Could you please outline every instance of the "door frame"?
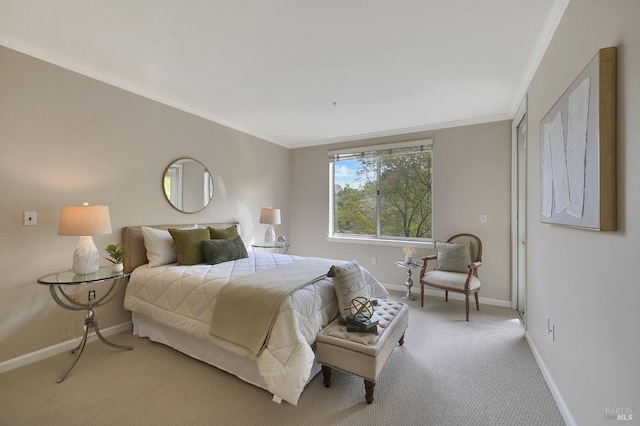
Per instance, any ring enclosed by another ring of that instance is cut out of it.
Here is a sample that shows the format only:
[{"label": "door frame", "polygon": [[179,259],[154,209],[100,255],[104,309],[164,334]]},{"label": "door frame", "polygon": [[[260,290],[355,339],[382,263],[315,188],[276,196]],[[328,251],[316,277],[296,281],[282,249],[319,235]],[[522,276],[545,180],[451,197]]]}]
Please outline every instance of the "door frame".
[{"label": "door frame", "polygon": [[[519,309],[526,313],[526,297],[523,298],[525,307],[518,307],[518,289],[526,289],[526,274],[519,274],[520,265],[526,265],[526,231],[521,237],[519,234],[519,221],[524,221],[526,229],[526,198],[525,199],[525,207],[519,212],[519,188],[518,182],[519,172],[519,162],[518,129],[519,125],[527,113],[527,98],[526,94],[512,120],[512,165],[511,188],[511,242],[512,250],[511,271],[512,279],[511,302],[512,309]],[[524,184],[525,194],[520,194],[526,197],[526,185]],[[526,177],[526,160],[524,172]],[[520,241],[521,239],[524,243],[521,247]]]}]

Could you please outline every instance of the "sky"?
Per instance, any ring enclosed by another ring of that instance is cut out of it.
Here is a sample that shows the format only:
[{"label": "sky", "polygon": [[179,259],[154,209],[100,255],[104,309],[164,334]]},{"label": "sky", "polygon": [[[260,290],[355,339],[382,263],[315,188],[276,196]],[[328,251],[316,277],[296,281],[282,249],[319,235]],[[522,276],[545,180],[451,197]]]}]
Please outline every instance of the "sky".
[{"label": "sky", "polygon": [[349,183],[352,188],[357,188],[361,186],[363,182],[359,182],[358,179],[357,171],[360,166],[360,160],[345,160],[334,163],[334,183],[343,186],[348,183]]}]

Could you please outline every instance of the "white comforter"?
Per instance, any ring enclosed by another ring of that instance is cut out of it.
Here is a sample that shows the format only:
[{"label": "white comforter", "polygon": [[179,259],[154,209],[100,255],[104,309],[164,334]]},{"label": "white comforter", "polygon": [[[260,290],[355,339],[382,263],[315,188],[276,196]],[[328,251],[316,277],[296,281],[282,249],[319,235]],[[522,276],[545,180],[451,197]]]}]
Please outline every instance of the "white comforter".
[{"label": "white comforter", "polygon": [[[315,357],[311,347],[319,330],[339,314],[337,301],[331,278],[325,278],[295,292],[285,299],[280,307],[266,348],[256,357],[244,349],[209,335],[209,329],[216,298],[221,288],[232,279],[304,259],[303,257],[260,252],[249,252],[249,258],[213,265],[176,266],[168,265],[151,268],[145,264],[134,271],[128,284],[124,303],[126,309],[143,314],[157,322],[202,339],[213,341],[218,345],[241,356],[256,359],[259,372],[264,379],[269,391],[288,402],[295,405],[309,377]],[[387,292],[367,270],[363,270],[370,297],[386,298]],[[336,261],[337,265],[345,261]]]}]

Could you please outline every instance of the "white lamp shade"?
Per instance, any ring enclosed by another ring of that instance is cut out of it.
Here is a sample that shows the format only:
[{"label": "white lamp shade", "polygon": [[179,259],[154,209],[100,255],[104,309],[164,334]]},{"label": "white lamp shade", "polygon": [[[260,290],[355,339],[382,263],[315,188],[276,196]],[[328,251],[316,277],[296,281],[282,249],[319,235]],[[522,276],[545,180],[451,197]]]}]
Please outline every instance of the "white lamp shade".
[{"label": "white lamp shade", "polygon": [[262,208],[260,216],[260,223],[273,225],[274,224],[281,224],[281,218],[280,209],[268,208]]},{"label": "white lamp shade", "polygon": [[86,236],[104,234],[110,234],[112,231],[108,206],[100,205],[62,205],[58,231],[58,235],[71,236]]}]

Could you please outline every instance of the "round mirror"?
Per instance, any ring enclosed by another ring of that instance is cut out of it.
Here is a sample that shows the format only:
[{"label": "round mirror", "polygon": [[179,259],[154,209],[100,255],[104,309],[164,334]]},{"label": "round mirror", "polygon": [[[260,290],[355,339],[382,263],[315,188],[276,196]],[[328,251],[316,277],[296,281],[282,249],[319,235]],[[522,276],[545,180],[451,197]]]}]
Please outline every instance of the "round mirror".
[{"label": "round mirror", "polygon": [[166,169],[163,178],[163,191],[166,198],[174,208],[185,213],[195,213],[204,209],[210,202],[213,196],[214,190],[213,181],[209,171],[203,164],[196,160],[189,158],[181,158],[170,164]]}]

